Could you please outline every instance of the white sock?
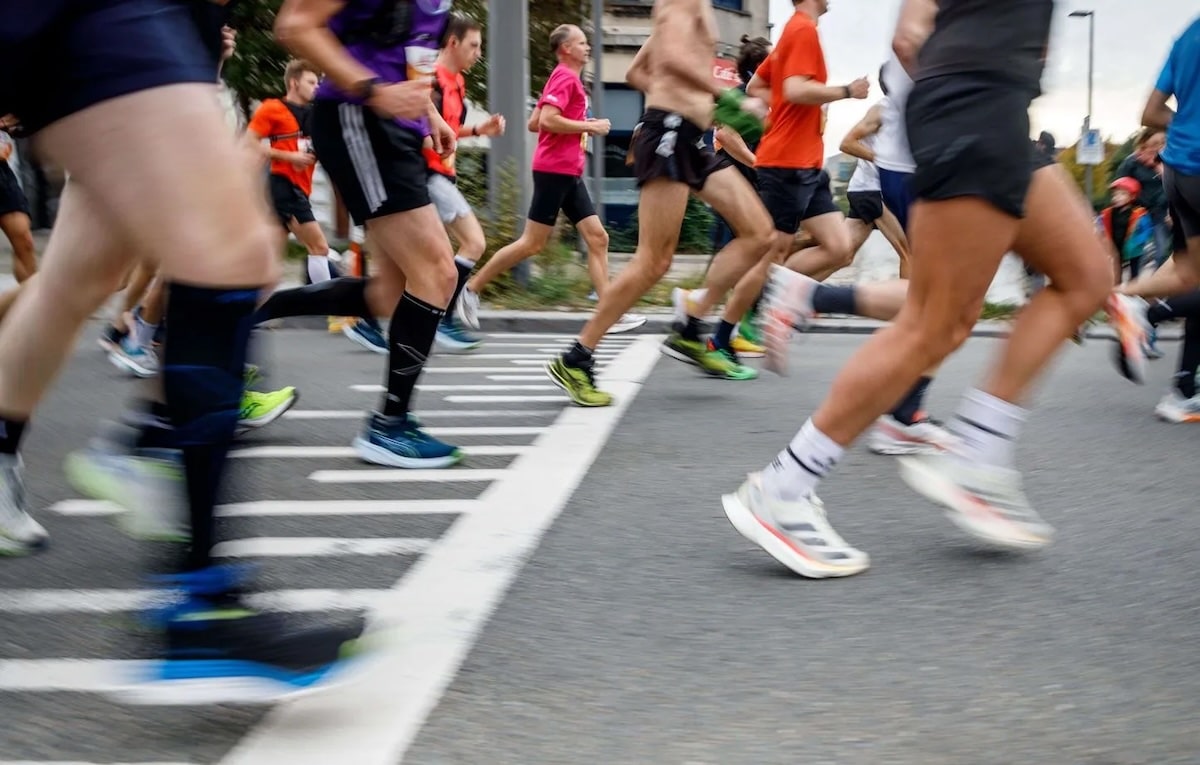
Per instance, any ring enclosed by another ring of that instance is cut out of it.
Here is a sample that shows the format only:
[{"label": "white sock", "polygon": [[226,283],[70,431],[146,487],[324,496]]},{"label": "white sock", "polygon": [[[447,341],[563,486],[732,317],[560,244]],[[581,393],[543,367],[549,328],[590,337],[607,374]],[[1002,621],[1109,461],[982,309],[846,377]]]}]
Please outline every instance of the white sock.
[{"label": "white sock", "polygon": [[158,325],[145,322],[140,316],[136,316],[133,334],[133,338],[138,347],[143,348],[150,348],[152,344],[154,335]]},{"label": "white sock", "polygon": [[307,259],[307,268],[309,277],[312,283],[316,284],[331,279],[331,274],[328,255],[323,255],[317,256],[309,255]]},{"label": "white sock", "polygon": [[974,388],[966,391],[949,428],[961,441],[959,452],[964,458],[999,467],[1013,467],[1015,463],[1015,452],[1016,440],[1027,414],[1026,409]]},{"label": "white sock", "polygon": [[812,494],[821,478],[829,472],[845,452],[843,448],[815,427],[810,418],[802,427],[790,443],[762,473],[764,491],[773,498],[793,502]]}]

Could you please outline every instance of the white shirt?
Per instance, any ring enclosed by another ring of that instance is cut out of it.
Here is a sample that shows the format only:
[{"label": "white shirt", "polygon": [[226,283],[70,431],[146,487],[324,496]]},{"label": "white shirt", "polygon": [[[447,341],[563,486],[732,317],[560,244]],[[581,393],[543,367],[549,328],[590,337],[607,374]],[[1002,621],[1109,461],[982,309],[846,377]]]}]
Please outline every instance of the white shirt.
[{"label": "white shirt", "polygon": [[[860,158],[847,186],[847,192],[877,192],[881,190],[878,170],[876,164]],[[861,141],[864,145],[877,151],[876,146],[878,134],[867,137]]]},{"label": "white shirt", "polygon": [[881,103],[881,127],[877,135],[876,150],[876,163],[879,168],[900,173],[911,173],[915,171],[915,165],[908,142],[905,114],[907,99],[914,83],[893,52],[883,67],[882,79],[890,92]]}]

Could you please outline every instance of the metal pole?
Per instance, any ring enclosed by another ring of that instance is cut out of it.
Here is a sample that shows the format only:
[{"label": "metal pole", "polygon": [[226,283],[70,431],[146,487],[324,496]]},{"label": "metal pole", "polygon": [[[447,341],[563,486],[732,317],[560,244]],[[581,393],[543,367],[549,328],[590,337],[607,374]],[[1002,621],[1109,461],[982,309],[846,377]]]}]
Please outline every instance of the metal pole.
[{"label": "metal pole", "polygon": [[[1094,28],[1095,10],[1089,12],[1089,46],[1088,69],[1088,92],[1087,115],[1085,119],[1085,131],[1090,130],[1093,105],[1094,59]],[[1085,183],[1088,200],[1092,203],[1094,196],[1094,167],[1089,164],[1085,170]]]},{"label": "metal pole", "polygon": [[[530,76],[528,50],[528,0],[488,0],[488,45],[489,112],[504,115],[507,125],[505,135],[490,138],[488,169],[489,202],[493,216],[500,216],[501,189],[507,168],[515,172],[517,217],[523,221],[532,195],[531,185],[529,140],[525,126],[528,118],[527,105],[530,89]],[[528,266],[523,264],[513,273],[519,284],[526,284],[528,280]]]},{"label": "metal pole", "polygon": [[[603,26],[604,0],[592,0],[592,56],[594,64],[594,73],[591,98],[593,112],[598,119],[604,116],[604,98],[605,86],[603,74],[603,63],[604,47]],[[605,136],[592,136],[592,169],[594,205],[602,223],[606,221],[605,215],[603,186],[604,182],[606,145]]]}]

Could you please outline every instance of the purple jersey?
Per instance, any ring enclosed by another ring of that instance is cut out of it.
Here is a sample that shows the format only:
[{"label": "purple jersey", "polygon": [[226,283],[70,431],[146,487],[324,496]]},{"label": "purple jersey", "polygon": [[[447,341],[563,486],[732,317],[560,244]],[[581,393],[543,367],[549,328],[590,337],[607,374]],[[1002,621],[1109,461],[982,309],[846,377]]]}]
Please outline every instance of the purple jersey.
[{"label": "purple jersey", "polygon": [[[439,46],[454,0],[347,0],[345,7],[331,18],[328,26],[342,42],[352,57],[372,71],[385,83],[394,83],[434,75]],[[360,103],[361,99],[343,92],[327,78],[316,92],[316,99]],[[387,42],[386,27],[406,11],[407,16],[402,37]],[[429,132],[428,119],[415,120],[396,119],[398,124],[425,134]],[[401,8],[407,2],[408,9]]]}]

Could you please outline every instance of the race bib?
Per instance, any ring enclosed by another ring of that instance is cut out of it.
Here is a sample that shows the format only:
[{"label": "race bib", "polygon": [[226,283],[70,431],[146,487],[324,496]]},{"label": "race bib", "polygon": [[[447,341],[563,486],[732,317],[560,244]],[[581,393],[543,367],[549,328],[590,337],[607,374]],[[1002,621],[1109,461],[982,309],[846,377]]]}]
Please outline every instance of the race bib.
[{"label": "race bib", "polygon": [[420,46],[407,46],[405,50],[408,80],[415,80],[435,76],[438,49]]}]

